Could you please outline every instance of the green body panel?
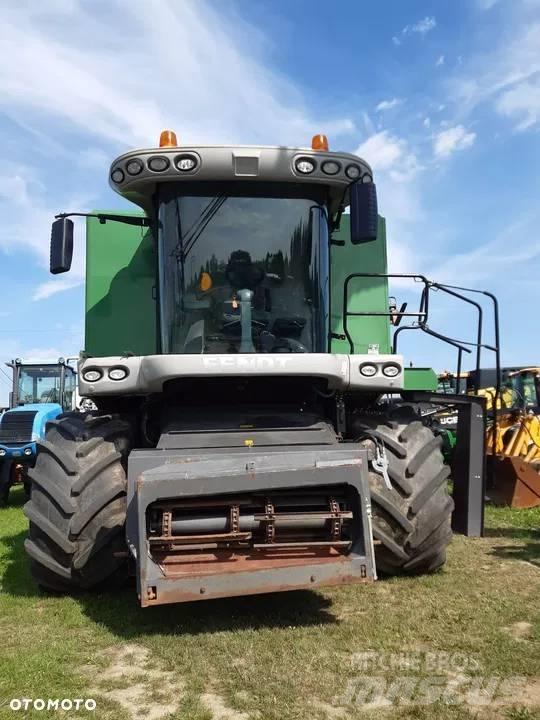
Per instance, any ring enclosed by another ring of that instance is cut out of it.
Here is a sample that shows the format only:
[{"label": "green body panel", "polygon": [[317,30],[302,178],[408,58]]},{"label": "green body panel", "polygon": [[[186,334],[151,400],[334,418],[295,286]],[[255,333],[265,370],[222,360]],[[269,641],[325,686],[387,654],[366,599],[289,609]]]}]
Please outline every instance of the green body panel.
[{"label": "green body panel", "polygon": [[[96,218],[87,218],[86,269],[86,308],[85,351],[92,356],[120,356],[126,353],[141,355],[154,354],[157,348],[156,333],[156,303],[153,297],[155,278],[156,257],[150,232],[143,228],[110,221],[101,225]],[[114,210],[114,214],[123,214],[140,217],[141,213],[120,213]]]},{"label": "green body panel", "polygon": [[[331,332],[338,335],[343,335],[343,290],[346,277],[353,273],[387,273],[386,236],[385,220],[379,216],[378,240],[354,246],[350,241],[350,215],[343,215],[341,219],[340,230],[332,234],[333,240],[345,241],[345,246],[331,245]],[[389,307],[388,282],[386,278],[355,278],[349,282],[348,303],[348,311],[388,313]],[[391,352],[389,317],[359,317],[349,316],[348,321],[349,332],[354,341],[354,353],[367,353],[369,344],[378,346],[377,351],[384,354]],[[351,353],[348,341],[333,338],[331,342],[331,351],[337,353]]]},{"label": "green body panel", "polygon": [[437,392],[438,384],[438,379],[434,370],[430,368],[405,368],[404,377],[404,390],[420,390],[432,392]]}]

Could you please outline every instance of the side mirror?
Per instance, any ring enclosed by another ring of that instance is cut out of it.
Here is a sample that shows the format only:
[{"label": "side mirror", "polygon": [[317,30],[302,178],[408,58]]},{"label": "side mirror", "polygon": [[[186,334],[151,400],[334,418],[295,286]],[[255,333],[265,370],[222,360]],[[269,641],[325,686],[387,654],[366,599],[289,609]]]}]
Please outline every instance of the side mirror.
[{"label": "side mirror", "polygon": [[378,231],[378,212],[376,188],[375,183],[363,183],[359,181],[350,186],[350,223],[351,241],[354,245],[376,240]]},{"label": "side mirror", "polygon": [[73,236],[74,224],[72,220],[68,218],[59,218],[53,222],[51,232],[50,257],[50,271],[53,275],[69,271],[71,267],[73,252]]}]

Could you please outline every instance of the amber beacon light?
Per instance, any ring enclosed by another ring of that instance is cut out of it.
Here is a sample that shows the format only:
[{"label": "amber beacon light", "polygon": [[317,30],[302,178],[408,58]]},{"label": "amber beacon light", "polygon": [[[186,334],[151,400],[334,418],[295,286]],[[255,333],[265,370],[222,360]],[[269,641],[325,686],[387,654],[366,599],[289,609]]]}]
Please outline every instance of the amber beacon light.
[{"label": "amber beacon light", "polygon": [[328,140],[326,135],[321,134],[313,135],[311,146],[313,150],[320,151],[328,151],[329,149]]},{"label": "amber beacon light", "polygon": [[159,147],[178,147],[177,137],[174,131],[168,130],[163,130],[160,135]]}]

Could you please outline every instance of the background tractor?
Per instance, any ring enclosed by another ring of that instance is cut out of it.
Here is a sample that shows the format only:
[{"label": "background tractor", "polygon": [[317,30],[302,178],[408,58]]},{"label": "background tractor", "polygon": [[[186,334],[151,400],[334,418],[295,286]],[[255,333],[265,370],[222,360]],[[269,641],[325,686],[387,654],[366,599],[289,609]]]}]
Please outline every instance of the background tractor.
[{"label": "background tractor", "polygon": [[36,443],[44,438],[46,423],[66,411],[73,409],[76,390],[76,370],[61,357],[57,362],[34,362],[24,363],[20,358],[6,364],[12,369],[13,384],[10,396],[10,407],[0,418],[0,502],[3,506],[8,504],[10,488],[17,483],[23,483],[27,496],[31,493],[28,471],[34,464],[36,457]]},{"label": "background tractor", "polygon": [[[435,372],[428,368],[407,368],[397,349],[398,332],[413,328],[398,322],[412,316],[416,328],[433,335],[427,324],[430,281],[416,275],[423,288],[419,311],[389,305],[385,220],[379,216],[371,166],[353,154],[329,151],[325,136],[314,136],[311,148],[224,146],[179,146],[173,132],[163,131],[159,148],[131,151],[114,160],[110,172],[111,188],[140,208],[134,213],[95,212],[87,215],[86,345],[79,364],[79,393],[95,402],[96,413],[67,413],[50,422],[32,474],[33,491],[25,510],[31,524],[25,545],[36,581],[45,588],[67,592],[96,588],[133,570],[142,606],[173,602],[373,580],[377,574],[431,572],[444,565],[454,502],[449,494],[439,440],[416,411],[418,399],[437,400]],[[481,532],[483,501],[482,475],[473,453],[482,412],[462,404],[471,432],[462,435],[468,461],[454,480],[455,525],[475,535]],[[73,221],[64,213],[52,224],[51,273],[69,271],[73,246]]]}]

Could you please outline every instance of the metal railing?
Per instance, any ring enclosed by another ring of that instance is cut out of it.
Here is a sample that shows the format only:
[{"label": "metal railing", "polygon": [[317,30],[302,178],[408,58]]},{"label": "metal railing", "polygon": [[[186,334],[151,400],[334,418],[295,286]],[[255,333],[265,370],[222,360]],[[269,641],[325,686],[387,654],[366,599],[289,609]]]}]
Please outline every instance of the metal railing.
[{"label": "metal railing", "polygon": [[[474,348],[476,352],[476,367],[475,378],[471,390],[475,393],[479,391],[480,372],[482,357],[482,351],[486,350],[495,353],[496,373],[496,383],[492,406],[493,416],[493,423],[496,429],[498,418],[498,402],[500,397],[501,383],[500,335],[499,320],[499,307],[497,298],[491,292],[432,281],[420,274],[364,273],[351,273],[345,279],[343,295],[343,326],[344,334],[349,344],[351,353],[354,353],[355,345],[349,330],[348,321],[349,317],[387,317],[396,321],[395,330],[392,340],[392,352],[397,353],[399,339],[403,332],[414,330],[424,333],[457,349],[456,394],[461,394],[461,375],[463,360],[463,353],[471,354]],[[349,311],[349,285],[355,278],[410,279],[423,285],[421,292],[417,311],[407,312],[391,310],[387,312],[371,311]],[[432,329],[429,325],[430,299],[433,292],[442,292],[475,308],[477,313],[476,339],[473,343],[454,338]],[[481,303],[471,298],[466,294],[481,295],[488,299],[492,306],[494,330],[494,345],[485,343],[483,338],[484,328],[484,309]],[[403,317],[417,317],[416,323],[402,326],[398,325]],[[496,446],[493,442],[493,452]]]}]

